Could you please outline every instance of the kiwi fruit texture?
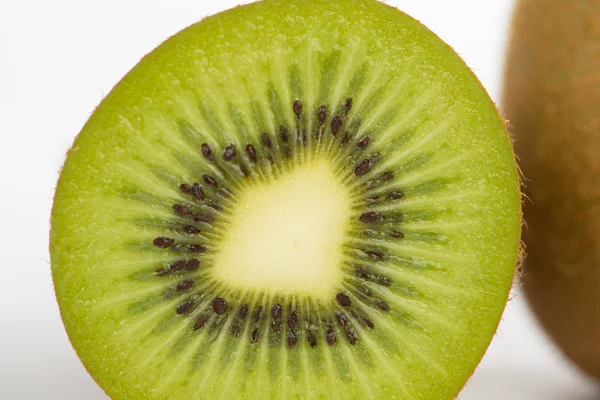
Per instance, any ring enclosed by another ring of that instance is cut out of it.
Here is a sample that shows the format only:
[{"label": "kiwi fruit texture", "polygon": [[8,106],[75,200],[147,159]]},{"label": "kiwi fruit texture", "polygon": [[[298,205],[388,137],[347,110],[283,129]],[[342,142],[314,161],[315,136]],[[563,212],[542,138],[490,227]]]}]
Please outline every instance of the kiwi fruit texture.
[{"label": "kiwi fruit texture", "polygon": [[398,10],[373,0],[266,0],[211,16],[170,38],[143,59],[102,101],[70,148],[58,182],[51,222],[51,264],[57,299],[70,340],[87,370],[112,399],[453,399],[471,375],[494,335],[508,298],[519,253],[521,217],[519,175],[506,127],[485,90],[457,54],[424,26]]},{"label": "kiwi fruit texture", "polygon": [[524,214],[527,227],[523,233],[528,255],[524,270],[523,287],[530,304],[542,325],[565,354],[588,373],[600,378],[600,46],[600,0],[559,1],[541,0],[524,0],[517,3],[505,77],[504,107],[516,140],[516,148],[527,183],[526,194],[530,201],[525,203]]}]

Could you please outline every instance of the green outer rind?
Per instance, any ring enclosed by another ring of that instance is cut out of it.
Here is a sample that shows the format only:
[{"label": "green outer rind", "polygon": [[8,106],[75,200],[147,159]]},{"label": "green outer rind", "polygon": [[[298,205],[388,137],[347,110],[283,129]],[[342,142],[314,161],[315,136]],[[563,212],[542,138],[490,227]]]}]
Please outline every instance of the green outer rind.
[{"label": "green outer rind", "polygon": [[[84,301],[90,290],[100,293],[102,289],[85,280],[86,266],[94,265],[84,246],[94,247],[96,235],[94,220],[85,214],[87,198],[107,188],[99,177],[106,157],[117,159],[127,157],[127,138],[117,135],[114,128],[120,124],[119,115],[126,114],[145,98],[153,97],[153,107],[159,107],[156,101],[169,100],[169,94],[161,91],[147,82],[165,80],[160,76],[162,68],[184,74],[189,65],[179,55],[203,42],[208,46],[202,49],[209,52],[210,45],[206,38],[223,35],[213,47],[216,56],[226,46],[228,35],[235,35],[239,29],[238,16],[272,16],[271,6],[286,7],[277,1],[267,1],[250,6],[234,9],[209,18],[175,36],[142,60],[113,90],[102,102],[75,141],[69,153],[59,180],[52,216],[51,249],[52,270],[57,298],[68,334],[83,363],[104,390],[113,398],[147,398],[150,394],[145,382],[139,382],[138,386],[127,385],[129,370],[118,370],[119,350],[105,336],[109,327],[93,328],[98,322],[85,311],[94,302]],[[508,136],[493,104],[479,83],[454,52],[418,23],[394,9],[373,1],[349,1],[343,4],[330,5],[339,13],[344,13],[350,21],[362,19],[367,11],[372,24],[384,27],[410,42],[418,44],[436,57],[430,61],[438,70],[447,72],[451,81],[461,83],[462,87],[455,87],[456,96],[470,99],[472,107],[479,112],[478,128],[490,135],[487,139],[497,142],[497,148],[488,154],[487,165],[479,158],[474,168],[489,168],[498,174],[488,186],[496,185],[503,210],[495,209],[489,220],[506,227],[499,237],[497,232],[484,239],[496,240],[495,247],[504,249],[503,254],[491,256],[489,261],[495,261],[502,276],[488,277],[492,282],[481,282],[496,288],[487,305],[471,305],[473,312],[462,321],[470,330],[460,343],[448,344],[448,354],[457,356],[463,348],[465,356],[460,360],[440,360],[441,365],[462,364],[454,378],[454,386],[441,386],[431,383],[431,392],[416,394],[415,398],[449,398],[460,390],[487,347],[500,319],[512,283],[515,261],[518,257],[520,225],[520,198],[518,174]],[[310,10],[329,7],[322,1],[315,0],[303,3]],[[103,154],[97,150],[99,141],[108,149],[123,149],[121,154]],[[477,238],[473,238],[474,247],[492,247],[491,243],[479,243]],[[472,315],[485,317],[483,323]],[[91,182],[89,187],[80,186],[85,182]],[[78,264],[81,271],[71,270]],[[184,395],[174,392],[174,398]],[[147,377],[149,382],[158,377]],[[497,193],[487,193],[492,198]],[[104,316],[107,322],[111,316]],[[410,27],[402,30],[402,25]]]}]

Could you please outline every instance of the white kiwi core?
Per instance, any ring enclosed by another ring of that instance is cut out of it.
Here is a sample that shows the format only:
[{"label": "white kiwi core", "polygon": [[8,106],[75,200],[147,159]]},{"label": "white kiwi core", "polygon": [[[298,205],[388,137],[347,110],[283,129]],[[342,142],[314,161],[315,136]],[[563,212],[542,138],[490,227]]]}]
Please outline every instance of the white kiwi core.
[{"label": "white kiwi core", "polygon": [[273,181],[253,184],[245,188],[236,202],[229,226],[215,257],[215,267],[213,271],[215,278],[233,289],[256,291],[270,295],[281,295],[308,296],[316,300],[331,299],[342,280],[343,243],[351,216],[351,195],[349,189],[342,184],[327,161],[317,161],[295,166],[293,171],[286,172]]}]

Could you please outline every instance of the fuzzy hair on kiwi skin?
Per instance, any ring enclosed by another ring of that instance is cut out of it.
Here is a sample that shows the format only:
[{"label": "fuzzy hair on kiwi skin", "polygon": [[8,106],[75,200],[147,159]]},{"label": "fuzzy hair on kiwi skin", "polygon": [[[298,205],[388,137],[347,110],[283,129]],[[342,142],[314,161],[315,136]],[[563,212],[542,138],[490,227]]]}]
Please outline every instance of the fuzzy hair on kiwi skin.
[{"label": "fuzzy hair on kiwi skin", "polygon": [[600,103],[596,94],[600,58],[595,50],[600,42],[600,3],[592,1],[551,3],[543,0],[520,0],[516,6],[505,74],[504,107],[517,140],[516,151],[525,174],[529,178],[525,193],[528,199],[524,207],[525,219],[528,223],[524,233],[524,240],[528,250],[523,279],[523,289],[538,320],[565,355],[589,374],[600,378],[600,318],[597,306],[600,302],[600,281],[599,276],[600,242],[598,234],[600,230],[600,186],[595,178],[600,174],[598,129],[599,125]]},{"label": "fuzzy hair on kiwi skin", "polygon": [[[219,297],[220,300],[215,299],[213,302],[213,309],[215,314],[221,315],[226,313],[228,303],[225,303],[223,298]],[[235,157],[235,156],[230,149],[229,152],[225,146],[220,146],[216,144],[213,144],[215,150],[218,149],[215,154],[219,154],[220,155],[222,151],[227,154],[224,161],[229,161]],[[346,294],[340,295],[338,292],[337,300],[339,304],[343,307],[349,306],[352,303],[348,300],[348,296]],[[169,240],[165,240],[161,239],[155,247],[163,250],[167,249],[174,244]],[[288,338],[288,343],[289,347],[296,347],[297,344],[296,341],[297,338],[294,333],[291,337],[291,342]],[[185,209],[180,207],[176,207],[176,212],[183,215],[187,215],[188,211]],[[280,312],[277,308],[271,315],[273,319],[279,319]],[[354,333],[348,335],[348,340],[351,342],[357,340]],[[194,180],[183,180],[180,182],[182,185],[187,184],[191,184]],[[181,309],[181,314],[187,314],[188,308],[183,306]],[[368,217],[364,223],[371,223],[376,221],[372,220]],[[57,291],[57,297],[59,297],[59,304],[62,300],[65,303],[64,296],[60,298]],[[374,258],[380,258],[377,252],[370,252],[374,256],[378,256]],[[164,276],[158,276],[159,279],[168,278],[169,274]],[[66,326],[67,325],[71,324],[71,321],[65,321]],[[369,166],[369,170],[363,171],[367,174],[371,171]],[[336,122],[334,130],[338,130],[337,129],[338,124]],[[518,177],[514,184],[518,186]],[[348,322],[342,318],[343,323],[342,325]],[[114,393],[115,388],[111,388],[111,393]],[[511,157],[514,157],[514,154],[510,151]],[[517,257],[519,257],[520,251],[517,251]],[[104,387],[105,382],[101,382],[102,386]],[[242,152],[240,148],[238,148],[238,152]],[[163,236],[157,236],[157,238],[163,238]],[[362,168],[360,171],[361,175],[363,172]],[[508,289],[506,292],[506,296],[508,296]],[[309,339],[310,341],[310,332],[308,334]],[[96,378],[95,373],[91,374]],[[294,107],[294,112],[296,112],[296,107]],[[283,141],[287,144],[287,139]],[[360,334],[358,338],[360,344]],[[86,365],[86,369],[88,366],[88,364],[84,362]],[[512,266],[514,267],[516,263],[513,263]],[[360,174],[356,173],[354,174],[358,176]],[[499,321],[499,317],[496,321],[497,322]],[[291,355],[296,354],[294,353],[290,353]],[[387,281],[384,281],[386,284],[387,286]],[[454,53],[453,55],[458,58]],[[483,90],[480,86],[479,89]],[[375,146],[377,143],[375,140]],[[71,334],[70,330],[68,334]],[[179,305],[184,304],[183,302]],[[475,78],[471,77],[473,80]],[[503,146],[505,143],[502,143]],[[488,338],[491,339],[491,336]],[[501,133],[505,134],[504,132]],[[272,134],[275,135],[275,133]],[[61,178],[62,181],[62,175]],[[64,319],[64,313],[63,316]]]}]

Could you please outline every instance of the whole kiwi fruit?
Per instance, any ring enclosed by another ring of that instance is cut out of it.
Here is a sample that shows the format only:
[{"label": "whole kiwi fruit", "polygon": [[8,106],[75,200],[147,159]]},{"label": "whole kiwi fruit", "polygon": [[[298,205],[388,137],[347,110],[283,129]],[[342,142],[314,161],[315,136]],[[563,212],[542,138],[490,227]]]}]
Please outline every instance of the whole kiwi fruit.
[{"label": "whole kiwi fruit", "polygon": [[521,0],[516,5],[505,75],[504,109],[516,138],[516,150],[527,182],[525,194],[530,199],[523,208],[527,227],[523,233],[528,256],[526,260],[523,287],[532,308],[549,335],[570,359],[590,374],[600,378],[600,0]]},{"label": "whole kiwi fruit", "polygon": [[453,399],[473,372],[495,333],[510,291],[520,246],[520,190],[517,166],[504,123],[483,87],[457,54],[424,26],[396,9],[374,0],[266,0],[211,16],[177,34],[146,56],[104,99],[79,134],[67,156],[55,194],[50,245],[53,279],[63,321],[74,348],[94,379],[113,399]]}]

